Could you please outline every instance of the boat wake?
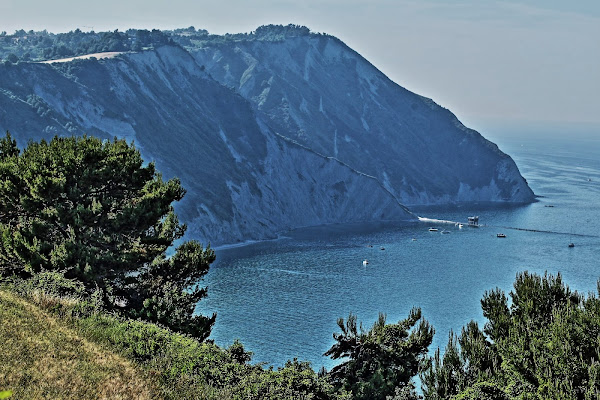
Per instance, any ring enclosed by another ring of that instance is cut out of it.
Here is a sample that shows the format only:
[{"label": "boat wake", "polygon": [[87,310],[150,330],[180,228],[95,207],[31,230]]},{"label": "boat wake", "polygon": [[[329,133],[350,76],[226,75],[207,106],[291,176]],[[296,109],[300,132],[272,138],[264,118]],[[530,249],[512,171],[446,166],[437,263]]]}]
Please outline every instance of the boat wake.
[{"label": "boat wake", "polygon": [[486,226],[507,229],[522,231],[541,233],[555,234],[560,235],[565,235],[579,237],[583,237],[600,238],[600,235],[582,234],[567,232],[563,232],[544,230],[533,229],[514,227],[503,226],[485,225]]},{"label": "boat wake", "polygon": [[443,224],[450,224],[455,225],[459,224],[458,222],[454,221],[445,220],[428,218],[422,217],[418,217],[419,221],[422,222],[430,223]]},{"label": "boat wake", "polygon": [[[489,227],[506,229],[539,233],[555,234],[560,235],[565,235],[577,237],[581,237],[600,238],[600,235],[583,234],[579,233],[563,232],[546,230],[534,229],[516,227],[482,224],[477,225],[483,227]],[[450,224],[457,225],[462,223],[454,221],[422,217],[418,217],[420,222],[424,222],[430,224],[434,223],[437,224]]]}]

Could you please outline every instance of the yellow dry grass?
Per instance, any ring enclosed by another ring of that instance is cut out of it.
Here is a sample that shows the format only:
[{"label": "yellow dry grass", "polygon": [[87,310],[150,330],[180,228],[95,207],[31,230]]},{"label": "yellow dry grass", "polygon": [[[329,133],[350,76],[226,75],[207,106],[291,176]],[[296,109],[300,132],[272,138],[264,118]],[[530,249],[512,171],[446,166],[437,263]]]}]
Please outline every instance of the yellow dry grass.
[{"label": "yellow dry grass", "polygon": [[4,291],[0,291],[0,390],[12,390],[14,399],[155,399],[159,397],[152,383],[143,376],[143,372],[121,356],[114,354],[83,338],[48,314],[18,296]]}]

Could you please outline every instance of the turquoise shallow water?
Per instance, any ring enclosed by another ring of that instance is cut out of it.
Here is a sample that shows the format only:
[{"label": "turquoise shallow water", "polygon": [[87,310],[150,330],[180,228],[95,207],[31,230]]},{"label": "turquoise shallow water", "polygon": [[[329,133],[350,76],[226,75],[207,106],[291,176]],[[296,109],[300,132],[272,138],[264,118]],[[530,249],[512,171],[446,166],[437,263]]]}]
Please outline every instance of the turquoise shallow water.
[{"label": "turquoise shallow water", "polygon": [[[375,224],[368,226],[332,226],[307,229],[289,234],[287,238],[243,247],[217,250],[217,258],[204,282],[209,287],[209,297],[199,303],[198,310],[205,314],[217,312],[218,316],[211,337],[218,345],[229,345],[238,337],[255,355],[254,360],[278,366],[295,357],[312,362],[314,368],[331,367],[334,363],[321,355],[333,344],[332,333],[337,331],[336,319],[354,311],[367,327],[372,324],[380,311],[386,313],[390,322],[404,318],[413,306],[421,306],[424,316],[435,326],[436,334],[431,350],[445,345],[450,329],[457,331],[471,319],[484,322],[479,303],[484,291],[497,287],[509,292],[517,271],[561,273],[571,288],[584,292],[595,291],[600,272],[600,141],[593,138],[581,139],[566,138],[522,139],[514,138],[500,140],[500,148],[511,155],[539,198],[538,202],[529,205],[510,207],[472,205],[412,209],[423,217],[465,222],[468,215],[479,215],[482,227],[459,229],[453,225],[440,225],[436,227],[450,230],[450,234],[431,233],[428,223],[394,224]],[[505,239],[496,238],[498,231],[507,234]],[[369,260],[369,266],[361,265],[364,258]],[[575,242],[575,248],[566,247],[569,242]],[[544,231],[535,232],[510,228]]]}]

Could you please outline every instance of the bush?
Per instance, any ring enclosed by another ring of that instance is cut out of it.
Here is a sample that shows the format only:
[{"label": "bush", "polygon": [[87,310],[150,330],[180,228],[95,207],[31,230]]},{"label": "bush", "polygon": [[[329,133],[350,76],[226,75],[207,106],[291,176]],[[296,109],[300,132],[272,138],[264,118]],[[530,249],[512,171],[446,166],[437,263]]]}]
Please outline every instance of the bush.
[{"label": "bush", "polygon": [[509,400],[509,397],[507,395],[497,384],[489,382],[479,382],[468,388],[453,399],[458,400]]},{"label": "bush", "polygon": [[70,279],[65,277],[64,273],[57,271],[43,271],[34,274],[28,279],[21,279],[14,277],[10,280],[13,284],[14,291],[25,297],[29,297],[38,292],[42,292],[45,296],[62,297],[68,297],[78,299],[85,297],[85,287],[81,282],[75,279]]}]

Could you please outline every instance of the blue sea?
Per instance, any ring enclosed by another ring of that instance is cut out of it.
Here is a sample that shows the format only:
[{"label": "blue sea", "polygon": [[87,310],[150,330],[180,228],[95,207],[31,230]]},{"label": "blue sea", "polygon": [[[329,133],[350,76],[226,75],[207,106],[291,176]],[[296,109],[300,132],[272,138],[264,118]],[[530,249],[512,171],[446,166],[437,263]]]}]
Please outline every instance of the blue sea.
[{"label": "blue sea", "polygon": [[[450,331],[458,332],[470,320],[485,323],[479,302],[485,291],[498,287],[509,293],[518,271],[560,273],[571,288],[583,292],[596,292],[600,269],[600,135],[564,133],[555,135],[533,134],[528,136],[516,133],[490,137],[505,152],[512,156],[539,199],[533,204],[507,207],[482,204],[412,208],[419,216],[466,223],[468,216],[479,215],[481,227],[473,228],[421,222],[406,224],[337,225],[299,230],[279,239],[236,248],[217,249],[217,258],[203,282],[209,288],[208,297],[200,302],[197,310],[203,314],[218,313],[211,337],[218,345],[227,346],[237,338],[254,354],[253,361],[279,366],[294,358],[311,362],[314,369],[330,368],[336,363],[322,355],[334,343],[332,334],[339,331],[336,320],[354,312],[368,329],[377,318],[379,312],[385,313],[390,323],[406,317],[413,306],[421,307],[424,317],[432,323],[436,332],[430,351],[445,346]],[[439,228],[439,232],[429,232],[430,225]],[[507,238],[497,238],[496,233],[504,233]],[[369,265],[363,266],[363,259],[369,259]],[[451,234],[440,234],[443,229],[449,230]]]}]

